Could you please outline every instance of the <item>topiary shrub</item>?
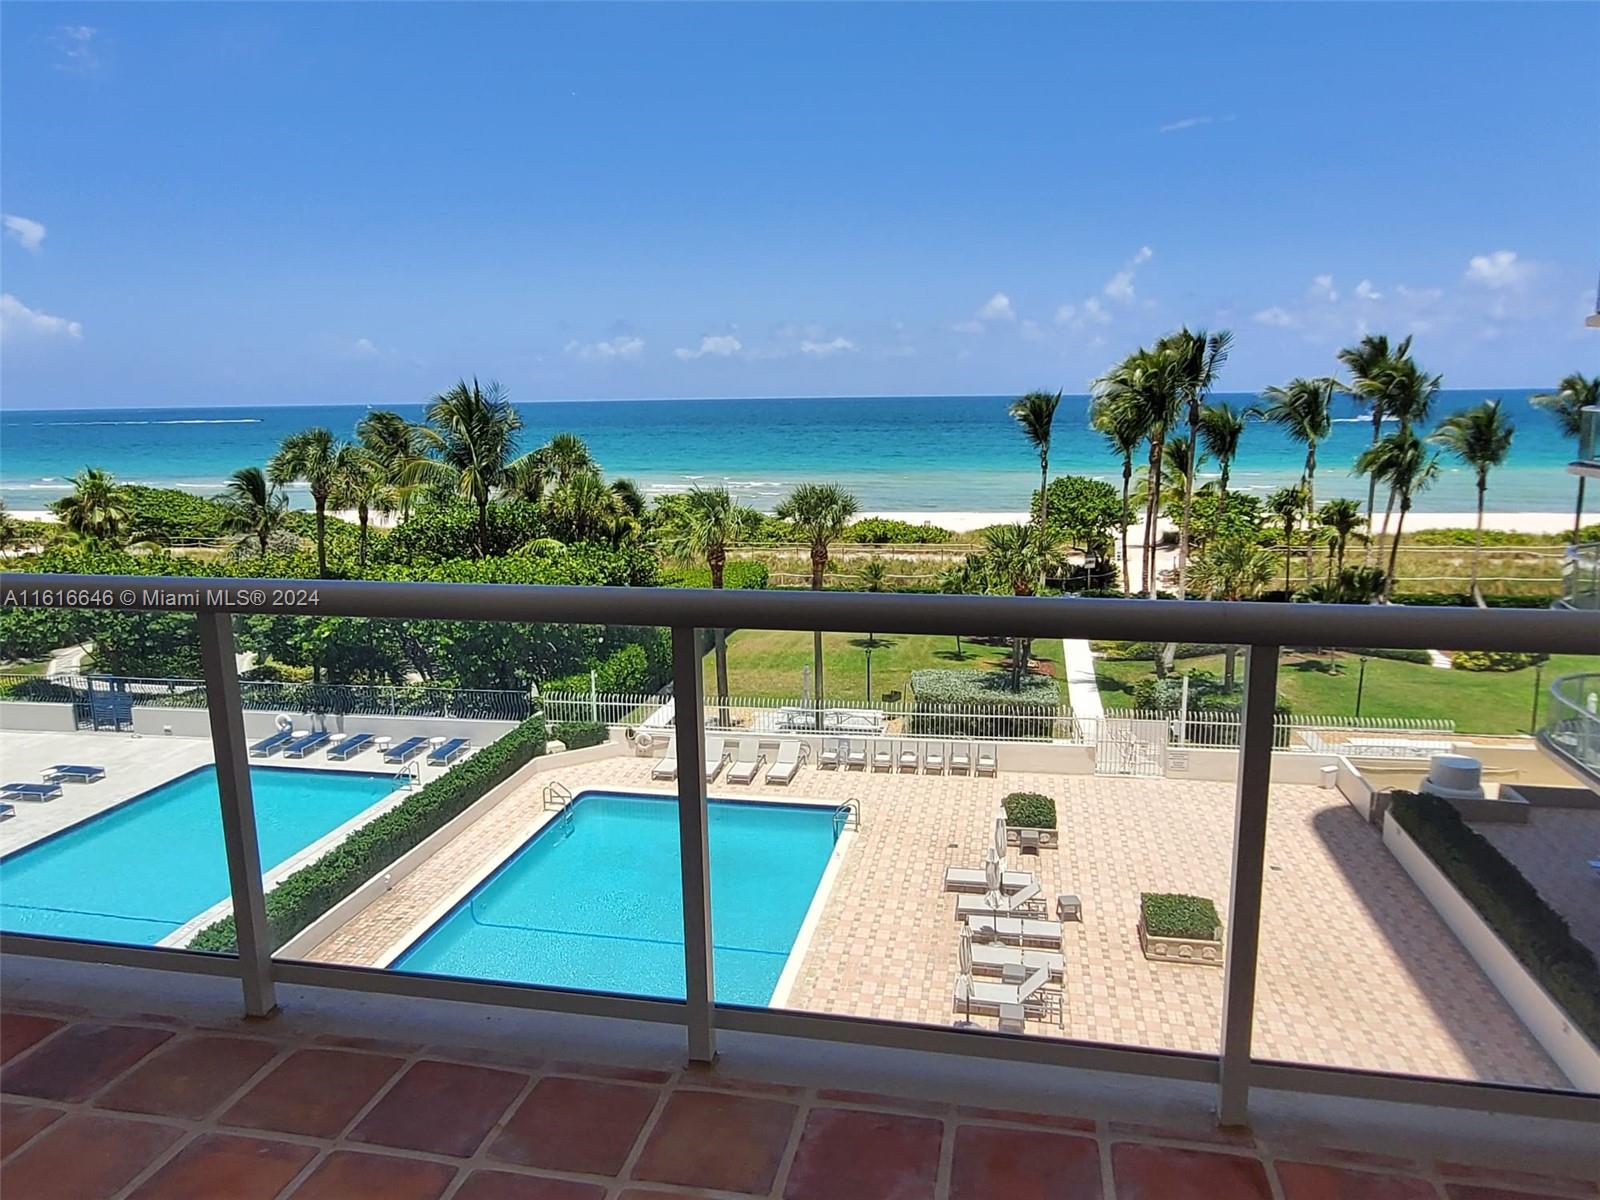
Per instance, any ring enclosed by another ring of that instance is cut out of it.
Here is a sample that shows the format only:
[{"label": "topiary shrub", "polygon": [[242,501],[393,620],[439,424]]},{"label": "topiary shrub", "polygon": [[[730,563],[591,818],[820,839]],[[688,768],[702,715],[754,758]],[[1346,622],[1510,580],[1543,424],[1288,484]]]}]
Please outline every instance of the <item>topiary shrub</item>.
[{"label": "topiary shrub", "polygon": [[1041,794],[1018,792],[1006,796],[1002,802],[1008,825],[1013,827],[1052,830],[1057,829],[1057,812],[1055,802],[1049,797]]},{"label": "topiary shrub", "polygon": [[1508,672],[1525,669],[1548,660],[1548,655],[1541,654],[1500,651],[1462,651],[1452,656],[1452,668],[1472,672]]},{"label": "topiary shrub", "polygon": [[550,727],[549,736],[550,740],[562,742],[570,751],[604,743],[609,739],[609,727],[602,722],[568,721],[555,724]]},{"label": "topiary shrub", "polygon": [[[453,819],[545,749],[546,729],[543,715],[536,713],[503,737],[476,752],[349,835],[340,845],[284,879],[265,896],[270,948],[277,949],[375,875]],[[188,945],[191,949],[223,953],[237,953],[234,921],[230,915],[201,930]]]},{"label": "topiary shrub", "polygon": [[1145,931],[1152,936],[1208,941],[1218,939],[1221,922],[1213,901],[1207,898],[1186,894],[1156,893],[1141,893],[1141,912]]}]

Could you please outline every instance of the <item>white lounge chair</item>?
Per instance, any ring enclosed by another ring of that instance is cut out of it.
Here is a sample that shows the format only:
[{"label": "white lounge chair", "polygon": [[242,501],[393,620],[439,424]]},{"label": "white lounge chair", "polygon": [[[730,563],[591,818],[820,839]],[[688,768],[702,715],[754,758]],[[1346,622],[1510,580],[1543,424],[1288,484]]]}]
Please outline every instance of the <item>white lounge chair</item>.
[{"label": "white lounge chair", "polygon": [[900,772],[916,772],[919,765],[919,757],[917,745],[913,742],[901,742],[896,760]]},{"label": "white lounge chair", "polygon": [[967,923],[973,934],[975,941],[994,940],[1010,944],[1030,944],[1060,947],[1064,929],[1060,922],[1041,918],[997,917],[968,917]]},{"label": "white lounge chair", "polygon": [[[979,868],[951,867],[946,870],[944,878],[944,890],[950,892],[982,893],[987,890],[986,872]],[[1015,893],[1036,883],[1033,873],[1018,871],[1003,871],[1001,877],[1001,891],[1007,894]]]},{"label": "white lounge chair", "polygon": [[1064,956],[1056,951],[1023,949],[1019,947],[995,943],[985,943],[974,941],[971,947],[974,972],[1000,974],[1008,967],[1020,967],[1030,972],[1042,969],[1048,972],[1052,979],[1061,979],[1064,974]]},{"label": "white lounge chair", "polygon": [[651,770],[651,780],[671,781],[676,780],[678,768],[675,745],[673,737],[668,737],[661,755],[654,760]]},{"label": "white lounge chair", "polygon": [[951,748],[949,759],[949,766],[951,771],[969,775],[972,768],[972,749],[970,743],[954,743]]},{"label": "white lounge chair", "polygon": [[872,751],[872,768],[874,772],[881,770],[886,771],[894,771],[894,759],[892,743],[886,740],[874,740]]},{"label": "white lounge chair", "polygon": [[1000,892],[958,896],[955,914],[957,918],[1001,916],[1021,916],[1029,914],[1042,903],[1042,891],[1037,881],[1033,880],[1013,893]]},{"label": "white lounge chair", "polygon": [[765,775],[765,782],[787,784],[793,780],[803,755],[803,743],[796,740],[785,740],[779,744],[777,755]]},{"label": "white lounge chair", "polygon": [[1003,1005],[1019,1005],[1026,1012],[1041,1018],[1046,1017],[1054,1006],[1059,1012],[1059,993],[1047,988],[1049,973],[1046,968],[1041,967],[1032,971],[1024,981],[1018,984],[1008,984],[974,979],[969,973],[957,976],[954,994],[955,1007],[958,1011],[998,1013]]},{"label": "white lounge chair", "polygon": [[925,743],[923,749],[923,770],[928,773],[944,774],[945,769],[945,747],[943,743]]},{"label": "white lounge chair", "polygon": [[997,773],[997,746],[993,744],[984,745],[980,743],[977,748],[976,769],[976,774],[985,774],[993,776]]},{"label": "white lounge chair", "polygon": [[740,738],[735,761],[729,766],[726,782],[747,784],[753,782],[766,756],[759,754],[759,744],[757,738]]},{"label": "white lounge chair", "polygon": [[845,747],[845,763],[848,768],[853,768],[857,767],[865,769],[867,765],[867,752],[866,743],[852,739],[845,739],[843,743]]},{"label": "white lounge chair", "polygon": [[845,746],[845,740],[837,738],[823,738],[821,744],[821,748],[818,761],[819,768],[828,769],[838,768],[844,760]]},{"label": "white lounge chair", "polygon": [[705,745],[705,777],[708,784],[714,780],[727,760],[725,740],[721,738],[707,737]]}]

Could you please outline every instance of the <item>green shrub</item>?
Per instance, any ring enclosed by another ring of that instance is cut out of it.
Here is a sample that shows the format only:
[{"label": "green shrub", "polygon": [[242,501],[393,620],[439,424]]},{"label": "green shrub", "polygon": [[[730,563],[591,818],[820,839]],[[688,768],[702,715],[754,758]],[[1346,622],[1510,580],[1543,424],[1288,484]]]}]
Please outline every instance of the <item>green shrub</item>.
[{"label": "green shrub", "polygon": [[218,500],[200,497],[182,490],[130,484],[120,488],[129,516],[128,529],[131,540],[150,540],[168,542],[179,539],[215,539],[228,534],[229,507]]},{"label": "green shrub", "polygon": [[309,683],[313,677],[313,672],[310,667],[292,666],[271,662],[265,662],[240,673],[241,680],[256,682],[289,683]]},{"label": "green shrub", "polygon": [[[1475,607],[1474,602],[1469,593],[1411,593],[1397,592],[1393,598],[1395,603],[1408,606],[1445,607]],[[1488,608],[1550,608],[1552,595],[1548,593],[1537,594],[1486,595],[1483,600]]]},{"label": "green shrub", "polygon": [[[276,950],[368,880],[431,835],[544,750],[547,732],[543,714],[535,714],[503,737],[465,759],[347,837],[339,846],[284,879],[265,897],[270,946]],[[231,915],[198,932],[189,948],[224,953],[236,953],[234,922]]]},{"label": "green shrub", "polygon": [[13,678],[0,679],[0,700],[47,702],[72,702],[77,697],[73,688],[52,682],[42,677]]},{"label": "green shrub", "polygon": [[570,750],[583,748],[604,743],[609,739],[610,732],[608,726],[601,722],[566,721],[551,726],[549,736],[551,740],[560,741]]},{"label": "green shrub", "polygon": [[1054,800],[1042,794],[1017,792],[1006,796],[1002,802],[1008,825],[1013,827],[1052,830],[1057,828],[1057,810]]},{"label": "green shrub", "polygon": [[1060,686],[1053,677],[1031,674],[1023,675],[1021,692],[1011,691],[1007,672],[948,669],[924,669],[911,672],[910,687],[915,703],[907,732],[914,736],[1050,738],[1061,706]]},{"label": "green shrub", "polygon": [[[1094,651],[1107,661],[1156,661],[1165,650],[1165,643],[1147,642],[1114,642],[1096,641],[1091,644]],[[1227,648],[1225,644],[1203,643],[1179,643],[1176,654],[1177,659],[1201,657],[1223,654]]]},{"label": "green shrub", "polygon": [[643,646],[631,643],[620,648],[596,665],[592,682],[589,671],[579,671],[550,680],[541,685],[542,689],[554,692],[589,692],[592,683],[596,691],[603,693],[637,693],[650,690],[659,680],[653,680],[649,658]]},{"label": "green shrub", "polygon": [[[420,505],[373,549],[377,562],[400,565],[436,564],[476,554],[478,543],[477,509],[472,503],[456,500]],[[549,528],[538,506],[524,500],[493,501],[488,508],[489,554],[505,555],[547,534]]]},{"label": "green shrub", "polygon": [[[762,590],[767,588],[769,583],[769,572],[766,564],[756,561],[739,559],[726,562],[724,572],[724,588]],[[683,588],[711,588],[711,579],[709,567],[702,565],[687,565],[661,568],[660,586]]]},{"label": "green shrub", "polygon": [[1452,669],[1474,672],[1508,672],[1520,670],[1548,661],[1548,655],[1543,654],[1500,651],[1463,651],[1452,656]]},{"label": "green shrub", "polygon": [[862,544],[945,544],[957,541],[956,535],[950,530],[929,524],[921,524],[881,518],[863,518],[846,527],[840,541]]},{"label": "green shrub", "polygon": [[1396,791],[1388,813],[1444,873],[1513,954],[1550,993],[1591,1040],[1600,1043],[1600,966],[1593,951],[1574,936],[1567,922],[1494,845],[1470,827],[1449,802],[1437,797]]},{"label": "green shrub", "polygon": [[1141,893],[1141,911],[1146,932],[1155,936],[1208,941],[1217,938],[1221,922],[1212,899],[1185,894],[1155,893]]}]

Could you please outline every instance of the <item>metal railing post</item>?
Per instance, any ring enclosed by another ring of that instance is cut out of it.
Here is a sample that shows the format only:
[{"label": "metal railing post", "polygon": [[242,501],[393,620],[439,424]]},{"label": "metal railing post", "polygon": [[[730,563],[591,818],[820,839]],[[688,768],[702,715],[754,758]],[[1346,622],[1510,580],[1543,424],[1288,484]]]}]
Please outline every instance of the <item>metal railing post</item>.
[{"label": "metal railing post", "polygon": [[233,633],[230,613],[206,612],[197,616],[219,795],[245,1012],[247,1016],[265,1017],[276,1008],[269,934],[265,915],[263,886]]},{"label": "metal railing post", "polygon": [[1236,785],[1236,803],[1232,869],[1226,933],[1225,970],[1217,1115],[1220,1125],[1244,1125],[1247,1120],[1268,808],[1275,726],[1275,707],[1279,646],[1250,646],[1247,650]]},{"label": "metal railing post", "polygon": [[702,660],[697,629],[690,627],[672,627],[674,731],[678,770],[677,779],[685,952],[688,1054],[690,1062],[709,1063],[716,1058],[708,822]]}]

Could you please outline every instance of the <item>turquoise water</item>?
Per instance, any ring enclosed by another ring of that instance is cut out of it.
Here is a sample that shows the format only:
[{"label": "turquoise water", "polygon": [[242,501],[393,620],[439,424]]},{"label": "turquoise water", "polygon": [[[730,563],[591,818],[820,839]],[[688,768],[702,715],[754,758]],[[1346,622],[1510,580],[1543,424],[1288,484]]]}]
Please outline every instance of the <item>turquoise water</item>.
[{"label": "turquoise water", "polygon": [[[0,930],[144,945],[154,944],[230,894],[215,768],[206,765],[65,831],[0,859]],[[392,775],[263,767],[250,768],[261,861],[265,870],[285,861],[394,791]]]},{"label": "turquoise water", "polygon": [[[459,905],[393,962],[392,969],[578,989],[681,999],[685,996],[678,818],[676,799],[587,791],[572,803],[570,826],[559,819],[547,825]],[[835,844],[831,809],[823,807],[711,800],[708,810],[716,1000],[728,1004],[767,1005]]]},{"label": "turquoise water", "polygon": [[[1037,479],[1037,459],[1006,412],[1009,396],[937,396],[538,403],[519,406],[526,423],[521,445],[531,449],[559,430],[579,433],[609,474],[634,477],[648,494],[661,495],[698,485],[726,485],[744,502],[769,510],[789,487],[802,480],[829,480],[851,488],[865,511],[1023,511]],[[70,476],[88,464],[108,469],[119,479],[217,493],[235,468],[263,464],[286,434],[321,424],[348,438],[366,409],[354,406],[188,409],[0,412],[0,498],[15,511],[38,510],[70,491]],[[1511,457],[1493,476],[1488,505],[1496,511],[1568,511],[1572,500],[1571,480],[1562,471],[1572,452],[1549,416],[1530,407],[1528,389],[1445,391],[1435,408],[1436,419],[1493,395],[1502,396],[1518,429]],[[1252,422],[1231,479],[1234,487],[1263,494],[1298,478],[1304,453],[1273,428]],[[1086,426],[1087,396],[1069,396],[1058,412],[1051,462],[1052,471],[1120,479],[1120,464]],[[1370,422],[1342,397],[1333,434],[1319,449],[1318,496],[1365,496],[1365,487],[1348,469],[1370,438]],[[1474,502],[1472,474],[1447,461],[1442,479],[1418,499],[1418,511],[1470,512]],[[1256,402],[1254,394],[1219,395],[1239,407]],[[421,419],[421,404],[395,406],[411,418]],[[310,506],[304,491],[296,491],[293,503]]]}]

